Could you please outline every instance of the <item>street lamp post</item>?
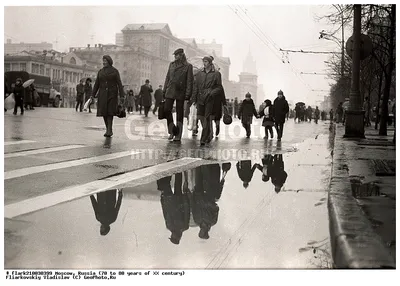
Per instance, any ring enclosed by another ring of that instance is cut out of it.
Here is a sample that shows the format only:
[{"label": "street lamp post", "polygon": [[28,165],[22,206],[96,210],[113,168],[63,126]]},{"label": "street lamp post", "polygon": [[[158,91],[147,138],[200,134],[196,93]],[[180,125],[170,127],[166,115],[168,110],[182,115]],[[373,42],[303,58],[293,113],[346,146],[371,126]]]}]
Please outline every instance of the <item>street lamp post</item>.
[{"label": "street lamp post", "polygon": [[360,85],[360,73],[361,51],[361,4],[354,4],[354,17],[353,40],[352,63],[352,80],[350,96],[350,104],[349,108],[346,112],[345,134],[344,137],[349,138],[365,138],[364,131],[364,115],[365,111],[362,110],[361,102]]}]

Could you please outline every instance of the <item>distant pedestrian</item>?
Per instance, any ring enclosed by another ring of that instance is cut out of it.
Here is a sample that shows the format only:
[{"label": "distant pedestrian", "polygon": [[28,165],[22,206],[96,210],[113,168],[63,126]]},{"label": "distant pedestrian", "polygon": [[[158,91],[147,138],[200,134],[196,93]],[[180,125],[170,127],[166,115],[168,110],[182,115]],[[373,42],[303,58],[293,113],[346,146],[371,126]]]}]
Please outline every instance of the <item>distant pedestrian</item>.
[{"label": "distant pedestrian", "polygon": [[141,104],[144,108],[145,117],[148,117],[148,115],[152,102],[151,94],[153,91],[151,84],[150,86],[150,81],[147,79],[146,78],[145,84],[141,86],[141,88],[139,94],[139,95],[141,99]]},{"label": "distant pedestrian", "polygon": [[251,126],[253,117],[254,115],[257,119],[258,118],[258,114],[256,110],[254,102],[251,97],[251,95],[249,92],[245,95],[245,99],[243,100],[238,113],[238,117],[241,121],[243,127],[246,131],[246,137],[250,139],[251,133]]},{"label": "distant pedestrian", "polygon": [[334,112],[332,108],[329,113],[330,117],[330,122],[333,122],[334,116]]},{"label": "distant pedestrian", "polygon": [[163,98],[163,92],[162,85],[159,85],[159,88],[155,91],[154,95],[155,101],[153,112],[154,115],[156,113]]},{"label": "distant pedestrian", "polygon": [[122,97],[124,94],[123,86],[121,80],[120,75],[118,70],[111,65],[113,65],[113,61],[111,57],[106,54],[103,58],[103,68],[98,72],[96,80],[93,89],[93,97],[98,97],[97,116],[102,117],[106,126],[107,132],[103,135],[106,137],[111,137],[113,134],[112,130],[113,122],[113,116],[117,116],[118,106],[118,97]]},{"label": "distant pedestrian", "polygon": [[275,99],[273,104],[274,108],[274,113],[275,125],[277,132],[277,140],[280,141],[283,135],[283,132],[286,115],[289,111],[289,106],[287,101],[284,95],[282,90],[280,90],[279,89],[277,98]]},{"label": "distant pedestrian", "polygon": [[263,119],[262,126],[266,127],[265,128],[265,135],[264,139],[268,139],[269,132],[271,136],[271,140],[273,137],[274,115],[274,109],[271,101],[267,99],[264,102],[261,106],[259,113],[259,116],[264,118]]},{"label": "distant pedestrian", "polygon": [[314,112],[314,119],[316,124],[318,124],[318,121],[320,117],[320,109],[319,111],[318,106],[316,106],[316,108]]},{"label": "distant pedestrian", "polygon": [[83,110],[83,103],[85,91],[84,88],[85,88],[83,82],[84,84],[84,80],[82,79],[81,79],[79,84],[76,87],[76,94],[77,92],[76,99],[76,103],[77,101],[76,107],[76,111],[78,111],[78,106],[81,113]]},{"label": "distant pedestrian", "polygon": [[344,114],[343,103],[341,102],[340,101],[336,109],[336,123],[342,123],[343,121],[343,112]]},{"label": "distant pedestrian", "polygon": [[87,78],[85,84],[84,90],[85,94],[85,104],[89,99],[91,100],[88,105],[88,112],[91,113],[92,113],[91,108],[92,103],[93,105],[93,99],[92,95],[93,91],[92,84],[92,80],[89,78]]},{"label": "distant pedestrian", "polygon": [[33,96],[34,88],[32,88],[33,84],[32,83],[29,87],[25,88],[24,97],[24,106],[25,110],[29,110],[28,109],[32,110],[33,108]]},{"label": "distant pedestrian", "polygon": [[12,91],[13,95],[14,93],[14,97],[15,103],[14,110],[13,114],[16,115],[18,107],[20,107],[21,111],[21,115],[25,114],[24,113],[24,106],[23,102],[24,98],[25,90],[23,86],[23,83],[21,78],[17,78],[16,83]]},{"label": "distant pedestrian", "polygon": [[[170,63],[166,77],[163,92],[163,98],[165,98],[164,110],[167,121],[167,126],[169,135],[168,140],[172,140],[180,143],[183,131],[184,107],[185,100],[191,100],[193,89],[193,67],[187,60],[183,49],[179,48],[173,52],[175,60]],[[174,124],[172,113],[173,107],[176,101],[176,124]]]},{"label": "distant pedestrian", "polygon": [[127,96],[127,102],[126,100],[127,105],[127,109],[128,113],[132,114],[131,113],[133,112],[134,100],[134,93],[132,89],[130,89]]}]

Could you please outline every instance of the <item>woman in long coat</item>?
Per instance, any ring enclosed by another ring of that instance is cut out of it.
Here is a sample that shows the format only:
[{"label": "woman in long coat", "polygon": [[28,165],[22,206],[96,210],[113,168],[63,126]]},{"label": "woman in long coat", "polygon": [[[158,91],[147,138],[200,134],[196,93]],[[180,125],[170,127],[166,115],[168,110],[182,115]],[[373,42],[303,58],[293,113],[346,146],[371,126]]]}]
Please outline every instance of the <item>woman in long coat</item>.
[{"label": "woman in long coat", "polygon": [[103,67],[98,73],[93,89],[93,96],[98,97],[97,116],[99,117],[103,117],[105,125],[107,130],[104,136],[106,137],[110,137],[113,135],[112,128],[113,120],[113,116],[117,115],[118,96],[124,96],[124,92],[122,83],[120,77],[119,71],[113,67],[113,61],[111,57],[106,54],[103,58]]}]

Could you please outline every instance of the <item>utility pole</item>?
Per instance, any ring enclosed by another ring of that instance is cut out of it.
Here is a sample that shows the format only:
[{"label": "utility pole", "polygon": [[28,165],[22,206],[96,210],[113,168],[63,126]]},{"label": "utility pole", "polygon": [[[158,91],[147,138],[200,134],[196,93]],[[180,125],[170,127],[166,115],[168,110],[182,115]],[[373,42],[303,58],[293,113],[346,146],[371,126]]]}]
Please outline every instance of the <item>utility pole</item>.
[{"label": "utility pole", "polygon": [[365,111],[363,111],[361,105],[360,82],[360,74],[361,52],[361,4],[355,4],[354,7],[353,49],[352,54],[352,80],[350,96],[350,103],[349,110],[346,111],[345,132],[344,137],[349,138],[349,137],[356,138],[365,138],[364,133],[364,115]]}]

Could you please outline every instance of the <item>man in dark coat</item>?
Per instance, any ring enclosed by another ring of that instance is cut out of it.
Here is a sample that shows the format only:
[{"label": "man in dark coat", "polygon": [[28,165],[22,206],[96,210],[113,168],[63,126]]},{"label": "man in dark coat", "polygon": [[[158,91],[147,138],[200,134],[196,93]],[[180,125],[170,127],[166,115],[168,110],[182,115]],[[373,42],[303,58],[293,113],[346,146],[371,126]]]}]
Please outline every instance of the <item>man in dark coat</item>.
[{"label": "man in dark coat", "polygon": [[142,85],[140,89],[139,96],[141,99],[141,105],[144,107],[145,117],[148,117],[148,113],[152,104],[152,101],[151,94],[153,91],[151,84],[150,86],[150,81],[147,79],[146,78],[145,85]]},{"label": "man in dark coat", "polygon": [[[92,98],[92,90],[93,92],[92,83],[91,85],[92,81],[89,77],[88,79],[87,77],[84,89],[85,93],[85,102],[91,98]],[[88,112],[91,113],[91,106],[93,103],[93,99],[88,106]]]},{"label": "man in dark coat", "polygon": [[[169,136],[168,140],[181,141],[183,130],[184,108],[184,104],[185,100],[190,100],[193,89],[193,66],[189,63],[188,63],[183,49],[179,48],[173,54],[175,59],[169,66],[164,86],[163,95],[165,99],[164,111],[166,116]],[[173,121],[172,110],[175,100],[176,102],[176,126]]]},{"label": "man in dark coat", "polygon": [[78,107],[80,108],[80,112],[84,111],[83,110],[83,104],[85,89],[85,87],[83,83],[84,81],[85,80],[81,79],[79,84],[76,87],[76,91],[77,95],[76,96],[76,103],[77,101],[76,107],[76,111],[78,111]]},{"label": "man in dark coat", "polygon": [[245,97],[245,100],[243,100],[241,105],[240,106],[238,114],[238,118],[241,119],[242,125],[245,128],[246,132],[246,137],[249,138],[251,134],[251,129],[252,119],[254,115],[257,119],[259,117],[253,100],[251,98],[251,94],[247,93]]},{"label": "man in dark coat", "polygon": [[196,74],[195,81],[193,89],[194,103],[197,107],[197,113],[198,117],[202,124],[203,129],[200,140],[201,146],[210,143],[212,139],[212,118],[214,106],[214,101],[216,96],[222,93],[223,89],[221,75],[219,71],[217,71],[212,63],[212,59],[209,55],[203,58],[204,68]]},{"label": "man in dark coat", "polygon": [[210,166],[206,165],[199,166],[195,170],[195,185],[193,193],[193,202],[192,206],[193,220],[200,228],[198,236],[203,239],[209,239],[209,232],[212,226],[216,224],[218,220],[219,211],[219,207],[216,202],[216,201],[221,195],[218,189],[221,186],[220,181],[220,168],[219,164],[214,164]]},{"label": "man in dark coat", "polygon": [[116,194],[117,190],[110,190],[102,192],[97,194],[97,202],[93,194],[90,197],[95,214],[97,220],[101,223],[100,232],[101,235],[107,235],[110,230],[110,225],[116,221],[120,208],[122,201],[122,191],[118,189],[118,199],[116,202]]},{"label": "man in dark coat", "polygon": [[16,115],[18,107],[20,107],[21,111],[21,115],[25,114],[24,113],[24,109],[23,102],[24,98],[25,90],[23,86],[23,83],[21,78],[17,78],[15,86],[12,91],[13,95],[14,93],[14,97],[15,103],[14,110],[13,114]]},{"label": "man in dark coat", "polygon": [[111,137],[113,134],[112,130],[113,120],[113,116],[117,115],[118,107],[118,96],[120,97],[124,95],[124,91],[119,72],[116,68],[113,67],[113,61],[110,56],[106,55],[103,58],[103,67],[98,73],[93,89],[93,97],[98,97],[97,108],[97,116],[102,117],[105,123],[107,131],[104,135],[106,137]]},{"label": "man in dark coat", "polygon": [[189,228],[190,212],[190,207],[189,194],[185,191],[183,193],[182,177],[182,173],[176,173],[175,176],[174,188],[174,192],[172,192],[171,183],[172,176],[168,176],[161,179],[157,180],[157,184],[158,190],[162,192],[161,195],[161,202],[162,210],[165,222],[167,228],[171,233],[170,241],[174,244],[179,244],[182,237],[183,232]]},{"label": "man in dark coat", "polygon": [[155,92],[154,94],[155,102],[154,108],[153,111],[154,116],[159,107],[159,105],[161,102],[163,98],[163,94],[162,85],[159,85],[159,87]]},{"label": "man in dark coat", "polygon": [[271,168],[271,181],[275,187],[275,193],[279,193],[282,187],[285,183],[288,176],[284,169],[283,155],[281,154],[276,154],[275,156],[274,154],[273,162]]},{"label": "man in dark coat", "polygon": [[286,117],[286,115],[289,111],[289,106],[287,101],[281,90],[278,91],[278,96],[274,101],[273,106],[274,104],[275,120],[275,125],[277,132],[277,136],[278,136],[277,140],[280,141],[283,135],[283,130]]}]

